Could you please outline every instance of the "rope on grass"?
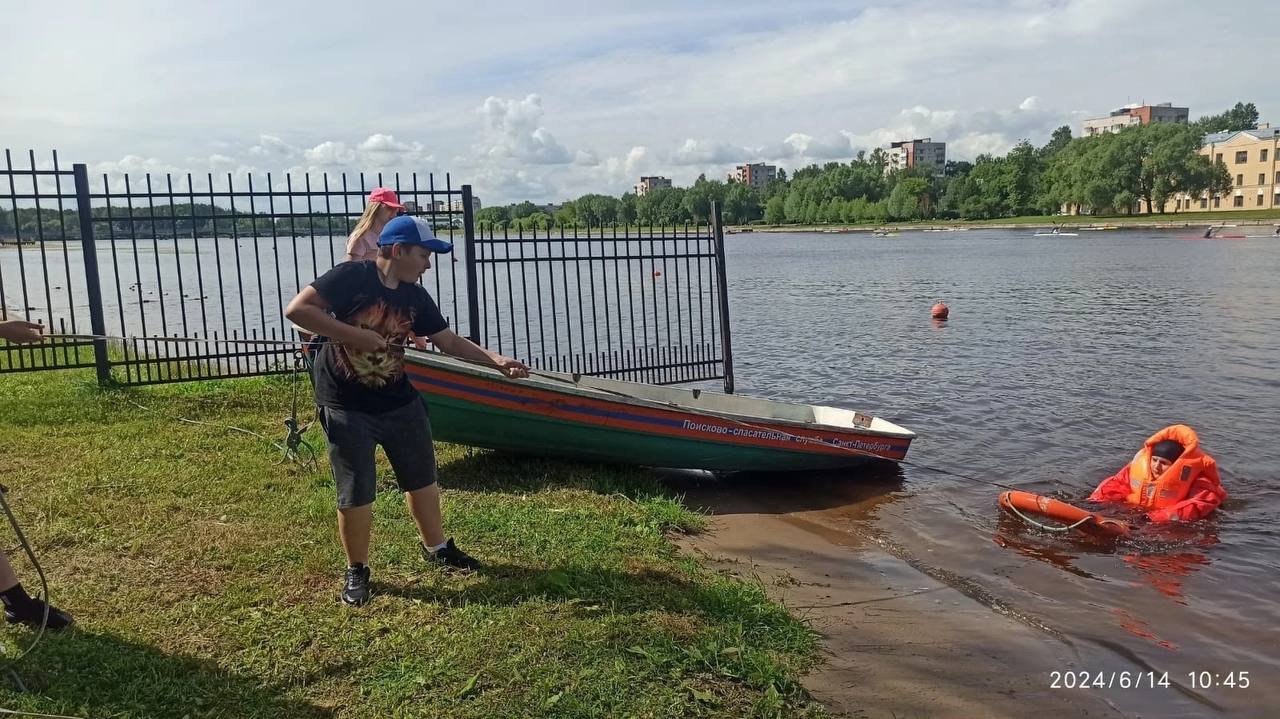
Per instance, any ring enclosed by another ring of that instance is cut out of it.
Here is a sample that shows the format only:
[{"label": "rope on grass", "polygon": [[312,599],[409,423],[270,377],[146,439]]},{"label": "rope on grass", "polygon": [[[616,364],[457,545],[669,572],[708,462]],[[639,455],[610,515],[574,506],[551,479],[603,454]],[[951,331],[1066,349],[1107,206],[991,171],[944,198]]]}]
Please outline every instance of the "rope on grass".
[{"label": "rope on grass", "polygon": [[44,719],[84,719],[81,717],[62,715],[41,713],[0,708],[0,715],[18,716],[27,717],[34,717]]},{"label": "rope on grass", "polygon": [[41,584],[41,594],[45,605],[39,628],[35,637],[27,648],[11,661],[7,670],[21,692],[26,692],[26,687],[12,667],[34,650],[44,636],[47,626],[51,603],[47,579],[33,549],[27,539],[11,509],[7,501],[6,496],[8,489],[0,484],[0,504],[20,543],[35,569]]},{"label": "rope on grass", "polygon": [[287,447],[273,439],[262,434],[237,426],[191,419],[175,415],[168,415],[141,404],[131,399],[125,399],[132,405],[142,410],[166,416],[173,420],[194,425],[211,427],[229,430],[238,432],[264,440],[281,450],[287,452]]}]

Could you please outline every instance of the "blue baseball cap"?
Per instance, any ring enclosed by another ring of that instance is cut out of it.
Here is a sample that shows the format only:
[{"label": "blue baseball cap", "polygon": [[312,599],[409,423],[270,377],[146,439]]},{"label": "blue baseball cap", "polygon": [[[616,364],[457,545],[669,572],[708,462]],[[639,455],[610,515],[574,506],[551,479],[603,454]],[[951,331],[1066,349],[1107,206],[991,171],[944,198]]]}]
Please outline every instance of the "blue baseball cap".
[{"label": "blue baseball cap", "polygon": [[422,218],[404,215],[396,217],[387,223],[381,233],[378,242],[378,246],[388,246],[396,244],[412,244],[421,246],[433,252],[444,253],[452,252],[453,247],[452,243],[437,238],[429,222]]}]

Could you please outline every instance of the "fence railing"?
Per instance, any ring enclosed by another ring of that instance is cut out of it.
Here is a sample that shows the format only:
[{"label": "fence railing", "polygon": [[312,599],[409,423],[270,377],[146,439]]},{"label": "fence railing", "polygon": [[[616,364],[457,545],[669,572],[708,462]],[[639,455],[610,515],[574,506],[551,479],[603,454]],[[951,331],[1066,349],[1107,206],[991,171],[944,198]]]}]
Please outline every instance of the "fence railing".
[{"label": "fence railing", "polygon": [[663,227],[573,227],[521,233],[490,230],[472,241],[475,282],[472,325],[482,329],[476,340],[501,352],[529,358],[542,368],[649,383],[666,384],[726,377],[727,328],[720,314],[723,287],[721,241],[716,222],[704,225]]},{"label": "fence railing", "polygon": [[422,280],[456,331],[538,367],[661,383],[721,378],[732,388],[722,237],[718,224],[680,228],[568,228],[527,236],[475,232],[472,188],[430,174],[282,175],[90,175],[85,165],[62,166],[56,153],[43,166],[31,152],[18,160],[7,150],[0,172],[0,312],[45,324],[53,338],[37,345],[0,345],[0,371],[96,367],[100,381],[144,384],[278,372],[292,368],[294,334],[283,313],[289,298],[343,258],[348,236],[373,186],[392,186],[412,213],[428,218],[441,236],[459,247],[451,260],[442,255]]}]

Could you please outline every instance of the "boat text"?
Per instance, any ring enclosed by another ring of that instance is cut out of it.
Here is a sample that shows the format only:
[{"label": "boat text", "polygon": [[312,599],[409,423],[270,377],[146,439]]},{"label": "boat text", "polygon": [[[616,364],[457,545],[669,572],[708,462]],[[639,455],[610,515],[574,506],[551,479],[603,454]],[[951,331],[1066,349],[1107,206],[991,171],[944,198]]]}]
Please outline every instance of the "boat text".
[{"label": "boat text", "polygon": [[721,435],[754,439],[764,439],[776,441],[787,441],[803,444],[816,444],[866,452],[890,452],[894,448],[888,443],[859,440],[843,440],[835,438],[820,438],[800,436],[766,428],[741,427],[695,422],[691,420],[683,420],[684,429]]}]

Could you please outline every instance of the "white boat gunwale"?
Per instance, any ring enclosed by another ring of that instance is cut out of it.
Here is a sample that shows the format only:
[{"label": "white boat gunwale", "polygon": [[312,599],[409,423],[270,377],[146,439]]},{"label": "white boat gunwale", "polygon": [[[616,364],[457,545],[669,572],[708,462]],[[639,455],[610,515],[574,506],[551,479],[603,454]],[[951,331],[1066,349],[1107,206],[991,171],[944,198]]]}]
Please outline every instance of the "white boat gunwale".
[{"label": "white boat gunwale", "polygon": [[[652,409],[683,411],[740,423],[767,423],[809,430],[818,429],[843,433],[913,440],[917,434],[874,415],[869,426],[853,424],[854,411],[842,408],[777,401],[754,397],[730,395],[709,390],[698,390],[643,384],[592,376],[533,369],[529,378],[512,380],[495,368],[437,352],[406,348],[406,358],[421,357],[420,363],[430,365],[446,365],[448,370],[509,384],[526,383],[542,390],[591,399]],[[710,401],[756,403],[766,406],[808,411],[814,419],[808,420],[732,412],[701,406],[704,397]],[[592,382],[621,385],[643,392],[659,391],[687,396],[690,402],[637,396],[622,389],[590,386]],[[848,417],[849,424],[834,424],[818,420],[819,414],[834,414]]]}]

